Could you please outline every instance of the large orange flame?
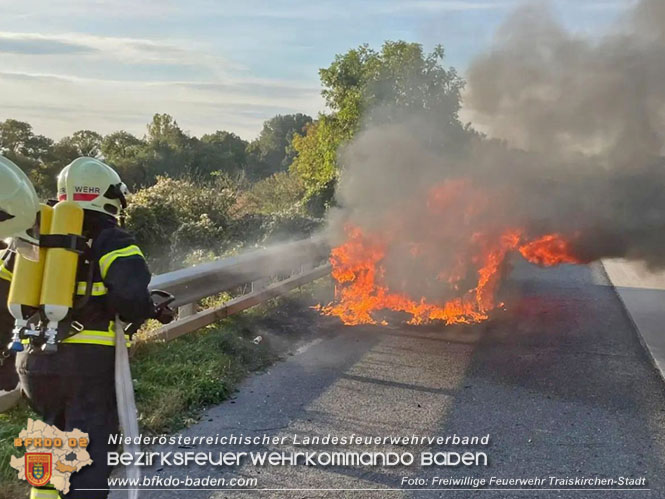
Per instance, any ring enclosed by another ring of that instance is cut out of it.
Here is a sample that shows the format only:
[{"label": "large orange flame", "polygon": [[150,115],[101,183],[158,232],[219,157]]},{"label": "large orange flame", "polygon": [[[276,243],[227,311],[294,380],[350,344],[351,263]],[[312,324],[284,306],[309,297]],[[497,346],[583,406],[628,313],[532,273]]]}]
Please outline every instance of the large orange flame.
[{"label": "large orange flame", "polygon": [[[399,221],[395,218],[392,230],[384,230],[380,233],[370,233],[350,224],[345,228],[346,242],[331,251],[332,276],[336,282],[335,302],[319,308],[323,313],[339,317],[345,325],[386,323],[375,317],[375,313],[384,310],[403,312],[410,317],[409,324],[420,324],[432,321],[442,321],[447,324],[472,323],[487,320],[490,312],[498,306],[495,295],[503,274],[504,262],[509,253],[516,251],[530,262],[545,266],[580,262],[572,253],[569,242],[559,234],[548,234],[532,239],[526,238],[524,230],[509,228],[495,234],[489,231],[473,231],[468,241],[456,242],[459,252],[453,257],[451,268],[437,269],[434,279],[449,292],[448,299],[439,301],[422,297],[414,298],[403,292],[390,289],[386,281],[385,258],[394,245],[400,244],[409,249],[403,255],[422,265],[428,265],[428,256],[437,251],[436,245],[432,246],[430,234],[427,243],[419,241],[404,241],[400,240]],[[441,217],[450,212],[452,205],[464,199],[461,209],[452,215],[462,217],[464,225],[473,227],[475,218],[486,209],[486,196],[479,196],[477,191],[469,189],[466,181],[449,181],[431,190],[426,203],[427,216]],[[446,238],[442,224],[431,224],[444,232],[438,240]],[[469,286],[469,273],[473,283]]]}]

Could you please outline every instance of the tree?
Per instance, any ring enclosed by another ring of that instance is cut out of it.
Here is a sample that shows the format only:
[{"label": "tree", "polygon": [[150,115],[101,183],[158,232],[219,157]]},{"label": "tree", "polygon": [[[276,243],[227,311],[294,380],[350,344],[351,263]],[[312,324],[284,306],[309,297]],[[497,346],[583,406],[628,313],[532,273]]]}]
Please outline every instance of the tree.
[{"label": "tree", "polygon": [[279,171],[285,171],[291,163],[295,155],[295,151],[289,147],[294,134],[303,134],[306,126],[313,121],[311,117],[301,113],[285,115],[278,115],[264,122],[262,130],[258,138],[250,144],[248,151],[253,157],[251,177],[262,178]]},{"label": "tree", "polygon": [[104,137],[101,143],[101,154],[105,162],[117,170],[124,182],[133,190],[139,186],[153,183],[153,179],[148,175],[147,166],[150,161],[150,155],[146,141],[140,139],[125,131],[116,131]]},{"label": "tree", "polygon": [[147,137],[149,143],[154,146],[171,148],[175,150],[183,148],[186,144],[188,138],[180,128],[176,120],[168,114],[155,114],[151,123],[147,125],[148,134]]},{"label": "tree", "polygon": [[401,41],[386,41],[378,53],[365,45],[341,55],[337,55],[330,67],[320,70],[320,76],[324,88],[322,92],[327,104],[336,114],[340,125],[346,131],[356,132],[361,117],[369,123],[378,119],[382,122],[400,120],[406,115],[417,113],[435,115],[455,126],[461,126],[458,120],[463,82],[454,69],[443,67],[444,49],[439,45],[429,54],[425,54],[420,44]]},{"label": "tree", "polygon": [[328,116],[322,115],[317,122],[308,125],[304,136],[297,135],[293,137],[292,145],[297,154],[290,168],[290,172],[301,180],[308,197],[314,196],[319,190],[336,181],[338,172],[337,163],[337,150],[344,141],[350,137],[342,132],[342,128],[339,124],[335,116]]},{"label": "tree", "polygon": [[337,156],[339,147],[350,140],[361,127],[379,123],[402,122],[410,116],[418,116],[421,122],[430,120],[440,126],[426,128],[422,133],[432,133],[431,142],[445,144],[457,142],[466,133],[458,118],[463,82],[452,68],[443,68],[444,50],[439,45],[429,54],[425,54],[420,44],[401,41],[386,41],[378,52],[365,45],[336,56],[332,64],[319,72],[323,88],[322,94],[331,113],[320,115],[316,124],[307,128],[306,136],[293,136],[292,147],[296,154],[290,170],[302,179],[309,199],[317,199],[318,210],[329,203],[340,167]]},{"label": "tree", "polygon": [[12,119],[8,119],[0,124],[0,149],[5,153],[10,152],[10,153],[26,155],[28,152],[26,148],[29,142],[33,137],[32,126],[27,123]]},{"label": "tree", "polygon": [[158,177],[156,183],[150,187],[139,191],[133,195],[127,211],[127,226],[136,237],[139,245],[155,259],[162,258],[170,264],[184,261],[185,254],[195,249],[213,249],[222,250],[231,242],[225,235],[230,223],[230,211],[235,203],[236,193],[233,183],[220,176],[214,185],[202,185],[189,179],[172,179],[165,177]]},{"label": "tree", "polygon": [[131,134],[125,131],[118,131],[110,134],[103,138],[100,149],[104,158],[111,161],[122,159],[130,159],[136,155],[137,148],[145,146],[145,142]]},{"label": "tree", "polygon": [[247,200],[251,208],[252,212],[267,214],[285,212],[289,210],[297,208],[302,199],[304,192],[304,187],[300,178],[287,172],[277,172],[271,176],[259,181],[252,185],[247,195]]},{"label": "tree", "polygon": [[102,137],[99,133],[89,130],[79,130],[72,135],[70,139],[71,142],[77,150],[80,156],[96,157],[101,154]]},{"label": "tree", "polygon": [[42,162],[52,160],[55,152],[54,149],[54,144],[53,140],[42,135],[32,135],[26,142],[23,148],[23,154],[37,160]]},{"label": "tree", "polygon": [[216,131],[215,133],[203,135],[200,140],[196,158],[195,173],[207,176],[214,172],[223,172],[235,176],[239,176],[246,166],[247,162],[247,142],[235,134],[227,131]]},{"label": "tree", "polygon": [[199,139],[192,139],[181,130],[176,120],[168,114],[155,114],[152,121],[148,125],[146,156],[145,168],[148,179],[153,179],[161,175],[168,175],[172,177],[181,177],[192,174],[192,164],[195,159],[195,150]]},{"label": "tree", "polygon": [[13,119],[9,119],[0,123],[0,152],[15,163],[28,175],[40,196],[47,197],[54,195],[55,179],[60,164],[56,163],[56,159],[53,140],[41,135],[34,135],[32,125]]}]

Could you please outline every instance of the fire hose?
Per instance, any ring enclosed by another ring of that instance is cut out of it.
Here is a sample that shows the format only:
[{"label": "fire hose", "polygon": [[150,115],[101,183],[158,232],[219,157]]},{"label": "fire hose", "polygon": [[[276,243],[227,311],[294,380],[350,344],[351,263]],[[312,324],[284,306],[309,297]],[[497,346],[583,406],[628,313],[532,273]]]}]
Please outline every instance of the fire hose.
[{"label": "fire hose", "polygon": [[[136,456],[140,450],[138,443],[139,433],[134,391],[125,337],[125,328],[119,317],[116,317],[115,328],[115,383],[117,406],[120,426],[125,436],[129,438],[130,444],[126,444],[124,450]],[[126,472],[129,483],[138,483],[140,476],[140,468],[134,464],[126,468]],[[129,499],[138,499],[138,489],[129,489],[128,494]]]},{"label": "fire hose", "polygon": [[[135,332],[139,326],[133,324],[125,325],[116,315],[115,328],[115,383],[117,407],[120,426],[124,435],[130,443],[125,445],[124,451],[136,457],[140,451],[139,440],[139,431],[133,383],[125,337],[125,334]],[[161,303],[155,303],[156,315],[161,316],[160,312],[168,308],[174,297],[168,293],[156,289],[150,294],[161,299]],[[136,464],[132,464],[126,468],[126,474],[129,483],[139,483],[141,474],[140,469]],[[129,499],[138,499],[139,489],[129,489],[128,494]]]}]

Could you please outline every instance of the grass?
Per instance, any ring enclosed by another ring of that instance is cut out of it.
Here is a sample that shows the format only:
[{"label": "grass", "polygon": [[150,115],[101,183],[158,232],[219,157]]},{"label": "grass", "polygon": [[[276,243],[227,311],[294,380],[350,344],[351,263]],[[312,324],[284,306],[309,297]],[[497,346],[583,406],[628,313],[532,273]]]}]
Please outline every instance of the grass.
[{"label": "grass", "polygon": [[215,325],[166,343],[139,342],[132,357],[132,372],[135,379],[135,390],[140,423],[145,432],[166,433],[174,431],[193,422],[202,409],[222,402],[232,393],[237,383],[249,372],[264,368],[276,359],[268,343],[252,344],[253,334],[244,325],[246,316],[228,319]]},{"label": "grass", "polygon": [[[272,343],[266,335],[258,345],[252,341],[257,335],[257,326],[263,325],[266,330],[278,330],[286,334],[303,330],[301,326],[293,327],[294,313],[289,307],[302,313],[307,308],[302,301],[311,301],[321,287],[327,285],[320,280],[292,292],[286,297],[275,299],[198,331],[166,343],[148,341],[140,334],[131,352],[131,365],[141,430],[146,433],[170,433],[194,423],[205,408],[218,404],[231,396],[237,384],[249,373],[266,367],[276,360],[283,348]],[[13,440],[24,427],[28,417],[36,417],[23,400],[20,405],[7,413],[0,414],[0,499],[13,499],[27,496],[27,486],[16,479],[16,473],[9,465],[10,455],[18,455],[13,448]],[[155,325],[148,325],[148,330]]]},{"label": "grass", "polygon": [[9,466],[10,456],[19,456],[22,454],[14,450],[13,441],[25,427],[28,418],[35,418],[36,416],[29,408],[26,402],[23,399],[18,406],[6,413],[0,414],[0,499],[15,499],[21,497],[27,497],[28,488],[24,482],[18,481],[16,477],[17,473],[14,469]]}]

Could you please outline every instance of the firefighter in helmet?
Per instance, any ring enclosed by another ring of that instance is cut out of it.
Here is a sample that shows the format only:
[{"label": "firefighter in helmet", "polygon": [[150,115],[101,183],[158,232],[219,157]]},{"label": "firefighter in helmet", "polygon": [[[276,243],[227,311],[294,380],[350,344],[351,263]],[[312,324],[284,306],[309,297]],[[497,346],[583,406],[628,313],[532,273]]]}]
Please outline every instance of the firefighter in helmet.
[{"label": "firefighter in helmet", "polygon": [[[64,498],[79,498],[94,499],[107,497],[107,492],[81,489],[106,489],[111,468],[107,464],[107,453],[115,450],[109,443],[109,435],[118,432],[118,416],[114,384],[115,337],[114,322],[116,315],[125,323],[139,324],[151,317],[167,323],[172,319],[171,309],[155,307],[148,289],[151,275],[143,255],[132,236],[118,226],[126,202],[127,188],[113,169],[97,159],[83,157],[75,160],[58,175],[58,200],[75,202],[84,210],[83,235],[87,247],[79,259],[76,292],[80,300],[72,310],[70,318],[59,325],[58,334],[63,336],[55,353],[45,354],[33,345],[18,355],[16,365],[23,390],[31,406],[45,422],[66,431],[78,429],[89,434],[89,451],[93,464],[72,475],[70,492]],[[58,492],[52,488],[33,488],[31,497],[42,499],[58,498]]]},{"label": "firefighter in helmet", "polygon": [[0,391],[10,391],[16,388],[18,380],[14,365],[14,356],[9,354],[5,347],[9,341],[14,322],[14,318],[9,314],[6,306],[10,283],[11,282],[16,250],[20,250],[25,256],[31,258],[39,254],[34,251],[38,242],[38,226],[39,200],[32,184],[25,174],[13,162],[0,155],[0,248],[0,325]]}]

